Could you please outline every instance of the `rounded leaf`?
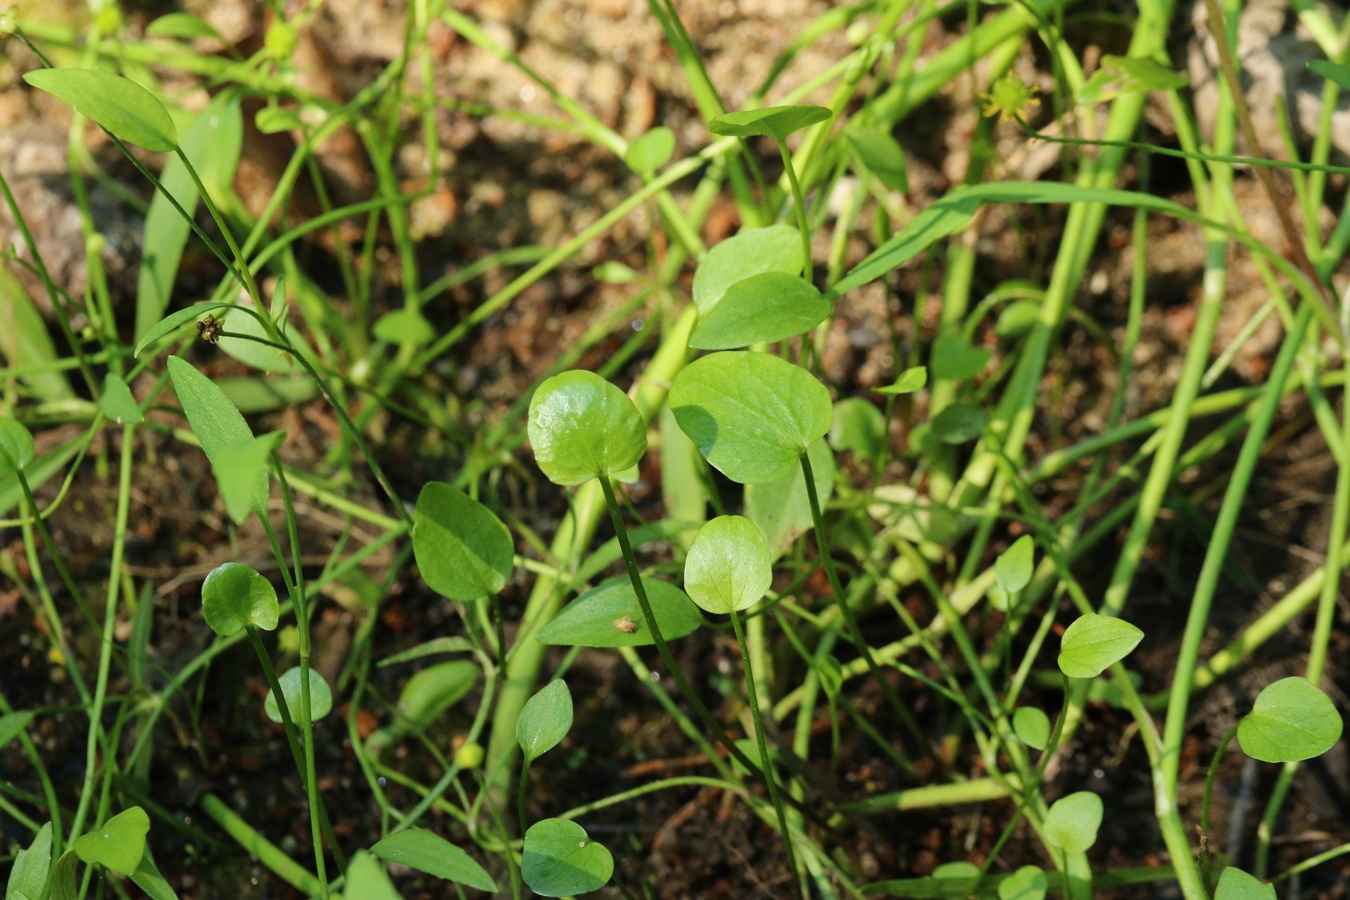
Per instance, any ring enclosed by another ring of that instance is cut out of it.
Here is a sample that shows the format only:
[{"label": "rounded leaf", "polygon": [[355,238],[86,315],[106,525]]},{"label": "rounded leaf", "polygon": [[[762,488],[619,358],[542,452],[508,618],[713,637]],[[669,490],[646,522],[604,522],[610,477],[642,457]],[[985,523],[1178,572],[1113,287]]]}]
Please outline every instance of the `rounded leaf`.
[{"label": "rounded leaf", "polygon": [[1126,656],[1138,645],[1144,635],[1142,630],[1119,618],[1090,613],[1080,617],[1067,628],[1063,636],[1058,661],[1059,668],[1067,676],[1073,678],[1094,678],[1106,669]]},{"label": "rounded leaf", "polygon": [[24,78],[30,85],[53,94],[122,140],[155,152],[174,151],[178,145],[176,128],[164,105],[150,92],[133,81],[101,69],[62,68],[58,69],[41,69],[25,73]]},{"label": "rounded leaf", "polygon": [[[329,686],[321,674],[310,668],[310,692],[311,720],[316,722],[328,714],[332,707],[332,698]],[[299,667],[293,667],[285,672],[278,678],[292,722],[299,722],[301,707],[301,671]],[[282,721],[274,694],[269,690],[264,703],[264,712],[271,721],[278,723]]]},{"label": "rounded leaf", "polygon": [[129,387],[123,379],[113,372],[108,372],[105,376],[104,389],[99,401],[100,409],[105,416],[119,424],[136,424],[143,421],[143,415]]},{"label": "rounded leaf", "polygon": [[1012,722],[1014,731],[1020,740],[1025,744],[1037,750],[1044,750],[1049,741],[1052,729],[1049,718],[1045,712],[1038,708],[1032,707],[1018,707],[1014,713]]},{"label": "rounded leaf", "polygon": [[961,333],[942,335],[934,342],[932,350],[931,368],[934,378],[938,380],[967,380],[979,374],[992,357],[992,353],[986,349],[974,347]]},{"label": "rounded leaf", "polygon": [[933,434],[942,442],[951,445],[963,444],[980,437],[985,426],[985,417],[982,411],[974,405],[963,403],[954,403],[941,411],[931,424]]},{"label": "rounded leaf", "polygon": [[912,393],[922,389],[927,384],[927,371],[925,367],[920,366],[907,369],[899,375],[891,385],[875,389],[879,393],[890,395],[896,395]]},{"label": "rounded leaf", "polygon": [[439,594],[456,601],[467,602],[489,594],[495,594],[503,588],[513,569],[514,544],[508,529],[492,511],[451,485],[443,482],[428,482],[420,492],[414,512],[413,548],[419,571],[429,586]]},{"label": "rounded leaf", "polygon": [[667,126],[657,126],[629,143],[624,155],[625,163],[636,172],[649,176],[670,160],[675,148],[675,133]]},{"label": "rounded leaf", "polygon": [[548,897],[565,897],[595,891],[607,884],[613,872],[612,854],[600,843],[590,840],[584,828],[573,821],[555,818],[543,820],[532,825],[525,834],[521,864],[521,877],[536,894]]},{"label": "rounded leaf", "polygon": [[385,314],[374,323],[372,331],[377,339],[384,342],[398,344],[406,343],[419,346],[429,342],[437,335],[434,327],[419,312],[409,309],[398,309]]},{"label": "rounded leaf", "polygon": [[1215,900],[1276,900],[1277,894],[1273,885],[1265,883],[1244,871],[1230,865],[1222,871],[1216,890]]},{"label": "rounded leaf", "polygon": [[833,312],[833,303],[812,285],[793,274],[772,271],[754,275],[729,286],[721,300],[701,317],[689,340],[692,348],[715,350],[740,348],[759,343],[779,341],[805,333],[823,322]]},{"label": "rounded leaf", "polygon": [[1237,737],[1244,752],[1250,757],[1267,762],[1291,762],[1309,759],[1325,753],[1339,740],[1343,729],[1343,721],[1334,704],[1326,694],[1305,678],[1293,675],[1270,684],[1258,695],[1251,712],[1238,723]]},{"label": "rounded leaf", "polygon": [[1085,853],[1096,841],[1098,831],[1103,817],[1103,804],[1101,798],[1093,792],[1081,791],[1063,797],[1052,805],[1045,818],[1044,829],[1047,842],[1071,854]]},{"label": "rounded leaf", "polygon": [[[537,632],[536,639],[546,645],[602,647],[646,646],[655,643],[628,576],[620,576],[602,583],[577,597]],[[687,636],[704,624],[704,619],[696,606],[680,588],[658,579],[643,577],[642,581],[652,610],[664,638],[668,641]]]},{"label": "rounded leaf", "polygon": [[998,900],[1043,900],[1049,889],[1048,880],[1043,870],[1033,865],[1028,865],[1007,876],[1000,881],[998,887]]},{"label": "rounded leaf", "polygon": [[832,114],[829,108],[807,105],[769,107],[760,109],[731,112],[717,116],[710,121],[708,126],[711,133],[721,136],[749,137],[764,135],[781,141],[798,130],[829,119]]},{"label": "rounded leaf", "polygon": [[998,585],[1007,593],[1022,591],[1029,583],[1033,574],[1034,552],[1034,540],[1031,535],[1023,535],[996,559],[995,572]]},{"label": "rounded leaf", "polygon": [[516,737],[527,763],[531,762],[558,745],[570,730],[573,720],[573,702],[565,681],[556,680],[549,683],[526,702],[519,715],[516,724]]},{"label": "rounded leaf", "polygon": [[701,528],[688,552],[685,563],[685,588],[689,595],[703,610],[715,614],[725,614],[746,609],[762,598],[772,583],[772,557],[770,549],[758,526],[744,516],[723,516],[712,519]]},{"label": "rounded leaf", "polygon": [[802,272],[804,261],[799,233],[795,228],[781,224],[743,231],[715,245],[698,266],[692,284],[692,297],[700,313],[705,315],[719,303],[732,285],[758,274],[773,272],[796,276]]},{"label": "rounded leaf", "polygon": [[689,364],[675,377],[669,395],[670,408],[679,424],[710,464],[736,482],[747,484],[772,482],[788,474],[814,441],[827,433],[832,423],[833,411],[828,390],[806,370],[770,354],[744,351],[715,353]]},{"label": "rounded leaf", "polygon": [[89,864],[97,864],[119,874],[128,875],[137,869],[145,852],[145,838],[150,826],[149,817],[140,806],[130,808],[107,820],[100,826],[82,836],[75,841],[73,848],[79,858]]},{"label": "rounded leaf", "polygon": [[614,475],[636,465],[646,450],[646,425],[632,400],[614,385],[592,372],[576,370],[558,374],[544,381],[535,392],[529,410],[528,433],[538,466],[550,480],[561,485],[576,485],[601,475]]},{"label": "rounded leaf", "polygon": [[495,893],[498,889],[495,882],[482,866],[461,849],[432,832],[416,828],[408,828],[385,837],[370,848],[370,852],[385,860],[398,863],[445,880],[466,885],[478,890]]},{"label": "rounded leaf", "polygon": [[870,401],[861,397],[849,397],[837,403],[834,410],[834,421],[829,434],[829,442],[837,451],[850,450],[857,456],[870,460],[878,456],[884,447],[888,436],[886,419],[880,410]]},{"label": "rounded leaf", "polygon": [[35,456],[35,441],[26,427],[16,420],[7,416],[0,416],[0,478],[7,478],[26,467]]},{"label": "rounded leaf", "polygon": [[230,636],[251,624],[268,631],[276,629],[279,619],[279,605],[275,589],[269,580],[250,567],[233,562],[226,562],[208,574],[202,586],[202,614],[207,623],[219,636]]}]

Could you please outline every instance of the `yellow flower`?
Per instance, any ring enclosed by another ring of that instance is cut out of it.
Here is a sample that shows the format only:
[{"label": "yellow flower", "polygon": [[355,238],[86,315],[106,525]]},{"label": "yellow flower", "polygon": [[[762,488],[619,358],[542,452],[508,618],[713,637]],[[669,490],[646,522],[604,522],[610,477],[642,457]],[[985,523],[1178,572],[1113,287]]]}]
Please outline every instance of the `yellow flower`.
[{"label": "yellow flower", "polygon": [[1025,123],[1030,110],[1040,104],[1034,88],[1009,73],[992,84],[989,90],[981,95],[981,108],[984,115],[989,116],[997,115],[1000,123],[1012,120],[1017,120]]}]

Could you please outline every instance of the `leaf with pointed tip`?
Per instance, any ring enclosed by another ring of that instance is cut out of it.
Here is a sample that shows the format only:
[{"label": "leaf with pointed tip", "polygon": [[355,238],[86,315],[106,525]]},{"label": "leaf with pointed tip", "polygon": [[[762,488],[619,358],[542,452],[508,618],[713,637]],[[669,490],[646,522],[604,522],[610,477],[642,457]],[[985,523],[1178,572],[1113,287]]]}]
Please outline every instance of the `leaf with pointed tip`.
[{"label": "leaf with pointed tip", "polygon": [[665,126],[657,126],[629,143],[624,155],[625,163],[637,173],[649,177],[658,169],[669,161],[675,149],[675,136],[673,131]]},{"label": "leaf with pointed tip", "polygon": [[196,16],[183,12],[171,12],[155,19],[146,26],[145,35],[151,37],[185,39],[208,38],[223,40],[219,32],[209,24]]},{"label": "leaf with pointed tip", "polygon": [[935,341],[932,350],[931,369],[935,380],[967,380],[979,374],[992,357],[991,351],[973,346],[961,333],[942,335]]},{"label": "leaf with pointed tip", "polygon": [[[595,647],[624,647],[652,645],[654,641],[631,582],[627,576],[620,576],[604,582],[577,597],[537,632],[536,639],[547,645]],[[642,581],[652,610],[664,638],[669,641],[689,635],[704,624],[704,619],[688,596],[676,586],[653,578],[643,577]]]},{"label": "leaf with pointed tip", "polygon": [[799,231],[789,226],[779,224],[763,228],[746,230],[720,242],[711,249],[696,270],[692,286],[692,297],[701,315],[706,315],[717,306],[731,286],[756,275],[772,272],[795,276],[803,271],[803,254]]},{"label": "leaf with pointed tip", "polygon": [[237,525],[242,525],[250,511],[256,511],[260,518],[266,515],[266,499],[259,504],[257,489],[260,475],[266,485],[272,453],[284,442],[285,432],[272,432],[255,438],[223,447],[212,464],[227,512]]},{"label": "leaf with pointed tip", "polygon": [[358,851],[351,860],[345,875],[345,896],[351,900],[402,900],[402,895],[398,892],[389,878],[384,866],[376,857],[365,851]]},{"label": "leaf with pointed tip", "polygon": [[998,584],[1006,592],[1011,593],[1023,590],[1030,582],[1034,567],[1034,538],[1028,534],[1020,537],[995,560],[995,573]]},{"label": "leaf with pointed tip", "polygon": [[1016,734],[1023,743],[1034,749],[1043,750],[1047,746],[1051,733],[1051,724],[1049,718],[1045,712],[1038,708],[1032,707],[1018,707],[1014,713],[1012,725]]},{"label": "leaf with pointed tip", "polygon": [[954,403],[941,411],[931,424],[934,435],[945,444],[954,445],[966,443],[979,437],[983,432],[985,421],[984,413],[976,406],[964,403]]},{"label": "leaf with pointed tip", "polygon": [[998,900],[1043,900],[1049,890],[1049,882],[1043,870],[1035,865],[1027,865],[1020,868],[1000,881],[998,887]]},{"label": "leaf with pointed tip", "polygon": [[279,619],[279,605],[275,589],[269,580],[250,567],[234,562],[226,562],[208,574],[202,585],[202,614],[207,623],[219,636],[232,636],[249,624],[270,631],[276,629]]},{"label": "leaf with pointed tip", "polygon": [[738,137],[769,136],[780,142],[796,131],[827,120],[833,115],[828,108],[808,105],[793,105],[732,112],[714,117],[708,124],[709,132],[719,136],[734,136]]},{"label": "leaf with pointed tip", "polygon": [[686,590],[694,602],[711,614],[725,614],[746,609],[760,600],[772,584],[772,555],[763,534],[753,522],[745,517],[724,515],[712,519],[700,529],[686,557],[684,573]]},{"label": "leaf with pointed tip", "polygon": [[1094,678],[1129,654],[1143,640],[1144,632],[1132,624],[1119,618],[1088,612],[1071,624],[1063,634],[1058,663],[1060,670],[1069,678]]},{"label": "leaf with pointed tip", "polygon": [[1075,101],[1080,104],[1090,104],[1108,102],[1124,94],[1131,93],[1172,90],[1184,87],[1189,83],[1187,76],[1177,72],[1151,58],[1145,57],[1124,57],[1107,54],[1103,56],[1098,69],[1080,88]]},{"label": "leaf with pointed tip", "polygon": [[104,389],[100,399],[100,409],[106,417],[120,424],[137,424],[143,421],[144,417],[130,389],[124,380],[113,372],[108,372],[105,376]]},{"label": "leaf with pointed tip", "polygon": [[1260,692],[1250,713],[1239,720],[1237,735],[1241,747],[1248,756],[1266,762],[1296,762],[1319,756],[1331,748],[1341,738],[1343,721],[1334,704],[1324,692],[1303,677],[1291,676],[1272,683]]},{"label": "leaf with pointed tip", "polygon": [[74,842],[73,849],[77,856],[86,863],[100,865],[121,875],[129,875],[138,867],[145,851],[145,841],[150,825],[148,816],[140,806],[134,806],[105,821],[101,826],[83,835]]},{"label": "leaf with pointed tip", "polygon": [[902,148],[890,133],[880,128],[872,127],[846,132],[846,138],[860,164],[878,178],[886,187],[904,194],[909,193],[906,162]]},{"label": "leaf with pointed tip", "polygon": [[558,745],[570,730],[573,720],[573,704],[570,692],[565,682],[559,679],[551,682],[529,699],[522,708],[516,723],[516,737],[527,764],[533,761]]},{"label": "leaf with pointed tip", "polygon": [[414,512],[413,546],[418,568],[427,584],[438,593],[452,600],[467,602],[486,595],[499,593],[514,570],[514,544],[509,530],[490,509],[449,484],[441,482],[428,482],[420,492]]},{"label": "leaf with pointed tip", "polygon": [[32,86],[50,93],[70,104],[79,112],[125,141],[155,152],[170,152],[178,147],[177,132],[172,120],[162,103],[150,92],[133,81],[101,69],[62,68],[58,69],[40,69],[26,73],[23,79]]},{"label": "leaf with pointed tip", "polygon": [[1216,889],[1215,900],[1276,900],[1277,894],[1273,885],[1265,883],[1232,865],[1223,870]]},{"label": "leaf with pointed tip", "polygon": [[495,893],[498,889],[495,882],[482,866],[461,849],[432,832],[416,828],[408,828],[385,837],[370,848],[370,852],[385,860],[401,864],[441,879],[468,886],[478,890]]},{"label": "leaf with pointed tip", "polygon": [[35,453],[35,442],[27,428],[15,419],[7,416],[0,416],[0,479],[7,478],[22,470],[33,460]]},{"label": "leaf with pointed tip", "polygon": [[138,357],[143,350],[165,336],[175,331],[190,321],[198,320],[207,315],[223,309],[231,308],[233,304],[222,302],[212,302],[208,301],[192,305],[169,314],[149,328],[141,335],[134,349],[134,356]]},{"label": "leaf with pointed tip", "polygon": [[41,897],[46,884],[51,864],[52,842],[52,828],[50,823],[44,823],[28,848],[19,850],[14,859],[5,892],[6,897],[29,898],[36,900]]},{"label": "leaf with pointed tip", "polygon": [[1103,816],[1103,802],[1096,793],[1081,791],[1063,797],[1052,805],[1045,818],[1044,829],[1047,843],[1071,854],[1085,853],[1096,841]]},{"label": "leaf with pointed tip", "polygon": [[1350,67],[1334,63],[1327,60],[1316,59],[1308,61],[1307,66],[1310,70],[1324,78],[1333,82],[1343,89],[1350,90]]},{"label": "leaf with pointed tip", "polygon": [[0,750],[25,730],[28,724],[34,716],[34,712],[25,710],[8,713],[0,716]]},{"label": "leaf with pointed tip", "polygon": [[912,393],[922,389],[927,384],[927,371],[925,367],[920,366],[908,369],[901,373],[891,385],[875,389],[879,393],[890,395],[896,395]]},{"label": "leaf with pointed tip", "polygon": [[590,840],[584,828],[574,821],[554,818],[540,821],[531,826],[525,834],[520,876],[534,892],[544,897],[564,897],[596,891],[608,883],[613,873],[613,858],[608,849],[598,842]]},{"label": "leaf with pointed tip", "polygon": [[[292,722],[299,723],[302,701],[301,668],[293,667],[282,674],[278,679]],[[322,675],[311,667],[310,672],[310,693],[311,721],[317,722],[329,713],[332,707],[331,689]],[[264,703],[264,712],[271,721],[278,723],[282,722],[278,705],[273,693],[269,690]]]},{"label": "leaf with pointed tip", "polygon": [[[170,356],[167,361],[168,369],[177,394],[194,433],[214,468],[234,446],[254,441],[254,435],[238,410],[218,386],[189,363],[176,356]],[[249,507],[265,516],[269,486],[266,470],[259,470],[254,479]]]},{"label": "leaf with pointed tip", "polygon": [[721,301],[701,317],[689,340],[689,345],[697,349],[723,350],[745,347],[753,344],[779,341],[805,333],[827,319],[833,310],[833,304],[812,285],[798,277],[782,272],[764,272],[729,285]]},{"label": "leaf with pointed tip", "polygon": [[559,485],[576,485],[602,475],[616,475],[637,464],[647,448],[646,425],[632,400],[614,385],[592,372],[576,369],[551,377],[540,384],[530,403],[528,433],[538,466],[550,480]]}]

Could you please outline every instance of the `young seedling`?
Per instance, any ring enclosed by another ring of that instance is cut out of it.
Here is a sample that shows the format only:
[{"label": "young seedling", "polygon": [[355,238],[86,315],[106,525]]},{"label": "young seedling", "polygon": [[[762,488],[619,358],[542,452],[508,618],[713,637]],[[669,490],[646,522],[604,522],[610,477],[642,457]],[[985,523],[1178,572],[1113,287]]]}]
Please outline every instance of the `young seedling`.
[{"label": "young seedling", "polygon": [[1044,871],[1039,866],[1029,865],[1020,868],[1000,881],[997,889],[999,900],[1043,900],[1049,891],[1049,883]]},{"label": "young seedling", "polygon": [[488,872],[463,850],[432,832],[416,828],[408,828],[385,837],[370,848],[370,853],[389,862],[397,863],[454,883],[491,893],[498,891],[497,885]]},{"label": "young seedling", "polygon": [[1222,871],[1213,900],[1276,900],[1277,895],[1274,887],[1235,867],[1229,866]]},{"label": "young seedling", "polygon": [[1086,856],[1086,851],[1095,844],[1103,815],[1102,799],[1094,793],[1081,791],[1062,798],[1052,805],[1044,821],[1044,830],[1047,843],[1063,852],[1068,896],[1074,900],[1092,900],[1092,872]]},{"label": "young seedling", "polygon": [[573,722],[573,705],[571,695],[564,680],[554,680],[534,695],[524,706],[516,723],[516,737],[523,754],[518,795],[519,826],[523,830],[527,823],[525,799],[529,768],[533,761],[558,745],[565,737]]},{"label": "young seedling", "polygon": [[1088,612],[1068,626],[1063,636],[1058,661],[1059,668],[1069,678],[1092,679],[1129,654],[1143,638],[1144,634],[1139,628],[1119,618]]}]

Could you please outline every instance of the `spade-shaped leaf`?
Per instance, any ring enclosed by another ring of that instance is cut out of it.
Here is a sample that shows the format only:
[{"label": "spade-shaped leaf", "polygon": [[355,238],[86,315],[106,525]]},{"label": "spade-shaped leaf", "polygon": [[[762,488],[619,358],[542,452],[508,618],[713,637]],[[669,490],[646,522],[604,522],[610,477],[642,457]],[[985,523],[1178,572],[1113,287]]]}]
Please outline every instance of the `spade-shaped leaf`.
[{"label": "spade-shaped leaf", "polygon": [[1063,635],[1058,661],[1059,669],[1070,678],[1093,678],[1131,652],[1144,637],[1143,631],[1122,619],[1088,612],[1071,624]]},{"label": "spade-shaped leaf", "polygon": [[16,420],[7,416],[0,416],[0,479],[6,478],[25,468],[35,456],[35,445],[33,437],[26,427]]},{"label": "spade-shaped leaf", "polygon": [[887,131],[876,127],[849,131],[846,137],[854,153],[863,167],[874,174],[886,187],[901,193],[908,193],[907,166],[902,148]]},{"label": "spade-shaped leaf", "polygon": [[951,445],[959,445],[978,438],[983,432],[985,421],[984,415],[978,407],[964,403],[954,403],[941,411],[931,424],[934,435],[942,442]]},{"label": "spade-shaped leaf", "polygon": [[149,91],[128,79],[101,69],[63,68],[34,70],[25,74],[24,78],[30,85],[53,94],[73,106],[81,113],[123,140],[156,152],[167,152],[176,149],[178,144],[176,128],[164,105]]},{"label": "spade-shaped leaf", "polygon": [[6,888],[5,896],[31,900],[36,900],[41,897],[46,884],[51,864],[52,840],[52,828],[49,822],[43,825],[28,848],[19,850],[14,859]]},{"label": "spade-shaped leaf", "polygon": [[796,131],[829,119],[832,113],[827,107],[799,105],[795,106],[780,106],[726,113],[715,117],[708,123],[709,131],[715,135],[740,137],[769,136],[780,142]]},{"label": "spade-shaped leaf", "polygon": [[1029,583],[1033,574],[1034,552],[1034,540],[1031,535],[1024,535],[1019,538],[995,560],[995,573],[998,584],[1007,593],[1022,591]]},{"label": "spade-shaped leaf", "polygon": [[804,259],[800,237],[797,229],[784,225],[774,225],[769,227],[743,231],[715,245],[698,266],[692,283],[692,297],[701,315],[706,315],[721,301],[729,287],[755,275],[772,272],[795,276],[802,272]]},{"label": "spade-shaped leaf", "polygon": [[130,389],[124,380],[113,372],[105,374],[104,389],[100,399],[100,409],[106,417],[120,424],[136,424],[143,421],[143,415]]},{"label": "spade-shaped leaf", "polygon": [[231,636],[250,624],[269,631],[275,629],[279,620],[279,605],[275,589],[269,580],[250,567],[233,562],[226,562],[209,573],[202,585],[202,614],[207,623],[219,636]]},{"label": "spade-shaped leaf", "polygon": [[618,388],[593,372],[576,370],[561,373],[544,381],[535,392],[529,409],[528,434],[539,467],[550,480],[561,485],[575,485],[602,475],[615,475],[635,465],[641,458],[647,447],[645,423],[631,399]]},{"label": "spade-shaped leaf", "polygon": [[438,593],[453,600],[466,602],[501,591],[510,575],[513,567],[514,544],[508,529],[492,511],[451,485],[443,482],[429,482],[422,488],[414,512],[413,546],[418,568],[427,584]]},{"label": "spade-shaped leaf", "polygon": [[[175,356],[169,356],[167,365],[175,390],[194,433],[214,467],[233,446],[251,442],[254,435],[240,413],[221,388],[187,362]],[[250,508],[265,516],[268,493],[268,480],[265,470],[259,470],[255,478]]]},{"label": "spade-shaped leaf", "polygon": [[256,493],[259,477],[266,483],[272,454],[283,442],[286,436],[285,432],[273,432],[223,447],[212,462],[213,468],[227,512],[236,524],[242,525],[252,509],[261,517],[265,514],[265,505],[258,506]]},{"label": "spade-shaped leaf", "polygon": [[1334,704],[1326,694],[1304,677],[1292,676],[1272,683],[1260,692],[1250,713],[1239,721],[1237,734],[1240,745],[1248,756],[1265,762],[1291,762],[1309,759],[1325,753],[1339,740],[1343,729],[1343,721]]},{"label": "spade-shaped leaf", "polygon": [[520,876],[535,893],[548,897],[565,897],[595,891],[607,884],[613,872],[612,854],[600,843],[590,840],[584,828],[573,821],[555,818],[543,820],[532,825],[525,834]]},{"label": "spade-shaped leaf", "polygon": [[[782,555],[799,536],[814,526],[803,469],[798,465],[781,478],[771,482],[747,485],[745,489],[745,513],[763,532],[775,558]],[[827,503],[833,491],[836,466],[829,445],[821,438],[811,444],[808,452],[819,503],[823,506]]]},{"label": "spade-shaped leaf", "polygon": [[[599,647],[644,646],[655,643],[628,576],[618,576],[578,596],[537,632],[536,640],[548,645]],[[643,577],[642,581],[652,610],[664,638],[668,641],[684,637],[698,629],[704,622],[702,615],[684,591],[673,585],[654,578]]]},{"label": "spade-shaped leaf", "polygon": [[370,852],[383,859],[401,864],[436,877],[488,892],[497,892],[496,883],[482,867],[464,851],[434,833],[416,828],[408,828],[385,837],[370,848]]},{"label": "spade-shaped leaf", "polygon": [[145,841],[150,825],[148,816],[140,806],[132,807],[105,821],[103,825],[82,836],[75,841],[73,848],[77,856],[86,863],[101,865],[117,874],[128,875],[137,868],[145,851]]},{"label": "spade-shaped leaf", "polygon": [[1244,871],[1230,865],[1222,871],[1216,890],[1215,900],[1276,900],[1277,894],[1273,885],[1265,883]]},{"label": "spade-shaped leaf", "polygon": [[624,155],[625,163],[637,173],[649,177],[658,169],[669,161],[675,149],[675,136],[673,131],[665,126],[657,126],[629,143]]},{"label": "spade-shaped leaf", "polygon": [[833,304],[812,285],[798,277],[782,272],[764,272],[734,283],[728,287],[719,303],[702,316],[689,341],[691,348],[716,350],[741,348],[757,343],[779,341],[805,333],[825,320],[832,312]]},{"label": "spade-shaped leaf", "polygon": [[890,395],[896,395],[912,393],[922,389],[927,384],[927,368],[918,366],[904,370],[891,385],[875,389],[879,393]]},{"label": "spade-shaped leaf", "polygon": [[1035,749],[1042,750],[1047,746],[1051,733],[1051,724],[1049,718],[1045,712],[1038,708],[1032,707],[1018,707],[1014,713],[1012,722],[1015,733],[1022,742]]},{"label": "spade-shaped leaf", "polygon": [[772,582],[772,555],[761,531],[752,521],[744,517],[723,515],[712,519],[701,528],[688,552],[685,563],[685,587],[692,600],[706,611],[715,614],[726,614],[748,608],[764,596]]},{"label": "spade-shaped leaf", "polygon": [[[311,720],[316,722],[328,714],[332,707],[331,691],[326,681],[320,673],[310,668],[310,694]],[[299,722],[301,709],[301,669],[293,666],[278,678],[292,722]],[[278,723],[282,721],[275,697],[269,689],[264,704],[264,712],[271,721]]]},{"label": "spade-shaped leaf", "polygon": [[570,730],[573,720],[573,702],[566,683],[555,679],[530,698],[522,708],[516,723],[516,736],[527,763],[531,762],[558,745]]},{"label": "spade-shaped leaf", "polygon": [[972,378],[981,372],[992,356],[989,350],[973,346],[961,333],[942,335],[934,343],[932,351],[931,368],[934,378],[938,380],[964,380]]},{"label": "spade-shaped leaf", "polygon": [[764,352],[720,352],[695,361],[675,376],[668,401],[679,425],[710,464],[737,482],[747,484],[770,482],[787,475],[814,441],[830,430],[833,412],[828,390],[806,370]]},{"label": "spade-shaped leaf", "polygon": [[1098,832],[1103,816],[1103,804],[1101,798],[1093,792],[1081,791],[1066,796],[1055,802],[1047,813],[1044,824],[1045,838],[1050,845],[1058,847],[1071,854],[1085,853],[1096,841]]},{"label": "spade-shaped leaf", "polygon": [[1048,880],[1043,870],[1033,865],[1028,865],[1007,876],[1000,881],[998,887],[998,900],[1043,900],[1049,889]]},{"label": "spade-shaped leaf", "polygon": [[849,397],[835,404],[833,424],[829,433],[829,442],[837,451],[849,450],[859,457],[870,460],[878,456],[884,447],[887,438],[886,421],[881,411],[870,401],[861,397]]},{"label": "spade-shaped leaf", "polygon": [[346,873],[345,896],[355,900],[402,900],[401,895],[394,886],[387,873],[383,864],[374,856],[364,851],[358,851],[351,860]]}]

